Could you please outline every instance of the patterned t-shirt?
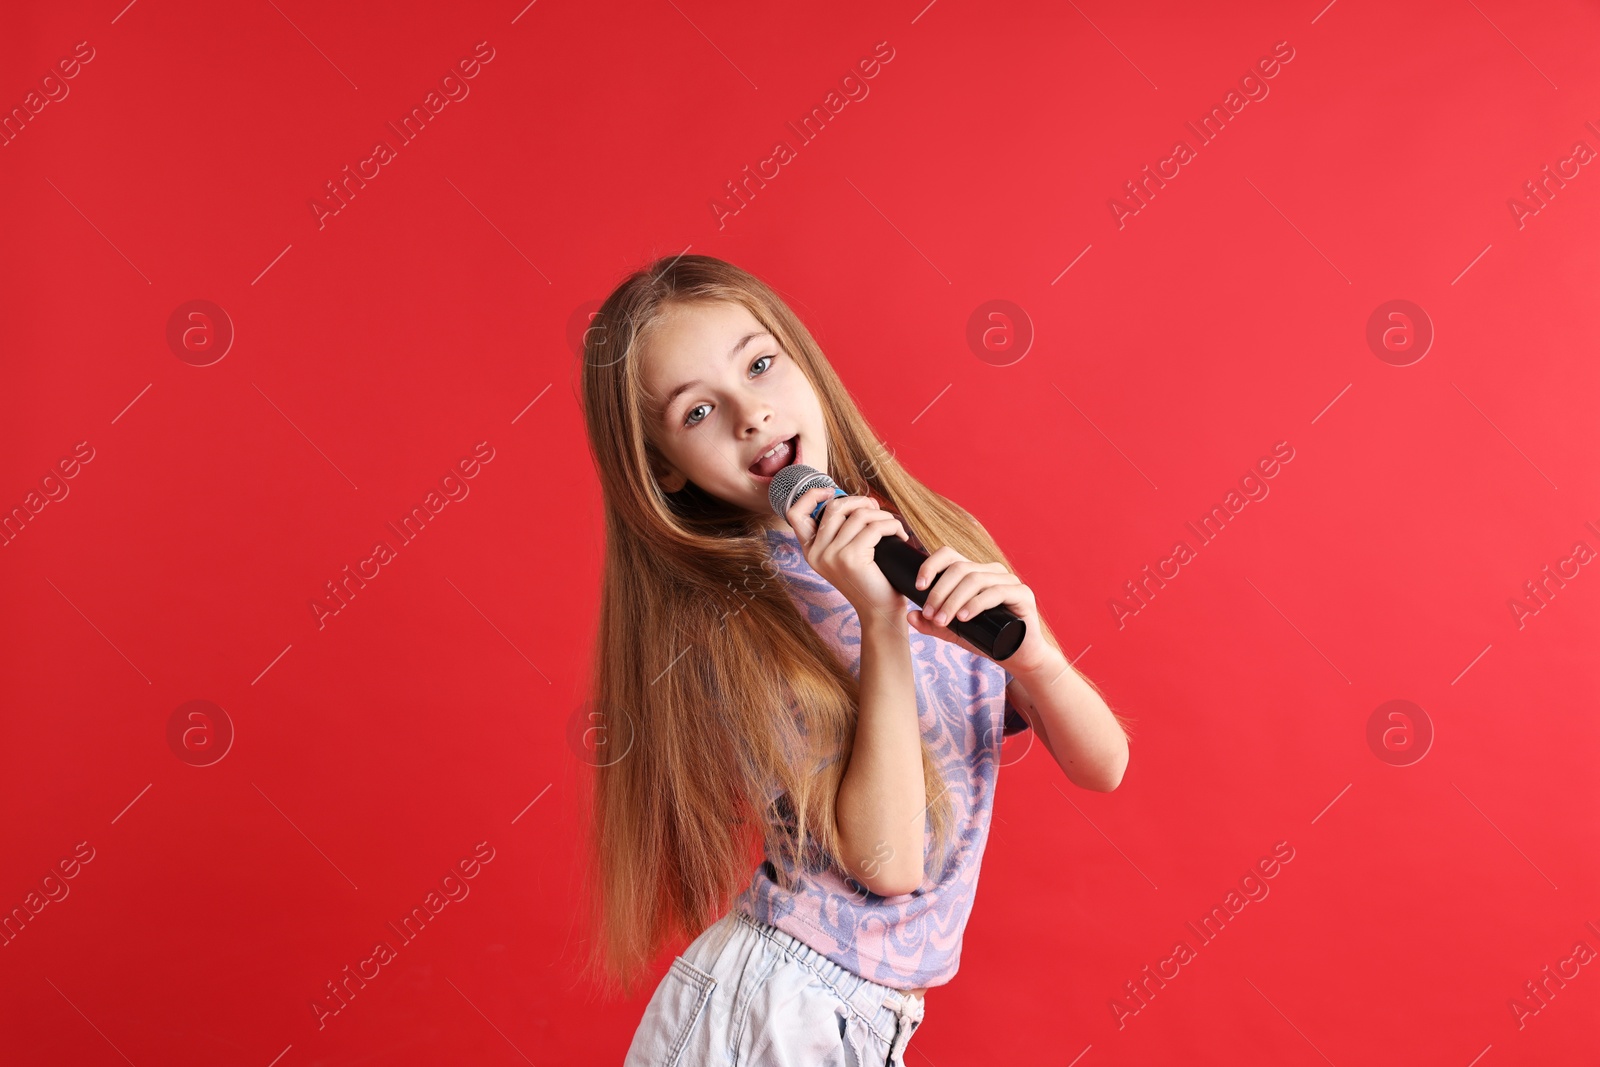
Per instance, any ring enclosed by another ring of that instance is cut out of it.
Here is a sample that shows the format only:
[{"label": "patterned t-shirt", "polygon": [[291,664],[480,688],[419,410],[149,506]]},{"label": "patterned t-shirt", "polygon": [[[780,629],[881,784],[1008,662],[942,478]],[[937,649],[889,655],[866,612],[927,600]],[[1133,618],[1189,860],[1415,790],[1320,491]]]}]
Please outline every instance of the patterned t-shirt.
[{"label": "patterned t-shirt", "polygon": [[[946,984],[958,970],[962,938],[974,899],[982,856],[988,838],[1003,737],[1028,727],[1007,700],[1005,689],[1013,676],[999,663],[913,629],[909,633],[920,732],[929,744],[952,804],[955,820],[942,871],[928,870],[934,848],[931,828],[925,836],[923,884],[912,893],[882,898],[825,866],[819,850],[808,850],[804,877],[797,880],[792,863],[784,871],[796,891],[780,886],[770,851],[732,908],[784,930],[851,972],[892,988],[911,989]],[[862,630],[857,613],[847,599],[805,561],[795,534],[786,527],[766,531],[772,557],[802,615],[859,679]],[[904,612],[917,607],[914,601],[902,597]],[[792,818],[781,824],[792,830]]]}]

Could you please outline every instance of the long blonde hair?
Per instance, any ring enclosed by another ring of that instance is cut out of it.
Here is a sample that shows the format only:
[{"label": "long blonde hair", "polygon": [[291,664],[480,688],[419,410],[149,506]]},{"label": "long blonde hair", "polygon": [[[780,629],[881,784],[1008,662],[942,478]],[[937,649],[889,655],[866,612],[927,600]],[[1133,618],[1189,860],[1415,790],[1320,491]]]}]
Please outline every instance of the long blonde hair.
[{"label": "long blonde hair", "polygon": [[[798,364],[819,398],[825,421],[829,474],[847,494],[873,496],[897,515],[924,552],[951,544],[969,559],[1010,563],[972,515],[911,476],[884,448],[806,327],[775,292],[750,273],[712,256],[682,254],[633,272],[605,299],[584,338],[581,392],[589,443],[602,491],[605,532],[602,590],[589,691],[596,736],[586,872],[590,935],[584,975],[627,995],[666,942],[694,936],[722,915],[751,877],[763,843],[770,854],[826,862],[846,878],[833,805],[854,739],[859,682],[800,614],[770,560],[762,517],[714,498],[691,482],[668,494],[651,471],[663,457],[652,440],[651,406],[639,359],[665,312],[676,305],[727,300],[744,306]],[[940,871],[953,820],[952,806],[925,740],[921,757],[935,851],[930,870]]]}]

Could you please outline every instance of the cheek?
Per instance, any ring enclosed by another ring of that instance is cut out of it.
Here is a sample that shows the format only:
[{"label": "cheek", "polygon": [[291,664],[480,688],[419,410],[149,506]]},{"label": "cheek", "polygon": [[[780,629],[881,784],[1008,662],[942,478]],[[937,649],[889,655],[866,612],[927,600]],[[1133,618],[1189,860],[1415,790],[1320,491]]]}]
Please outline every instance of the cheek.
[{"label": "cheek", "polygon": [[701,435],[689,448],[685,449],[683,459],[687,465],[698,471],[715,474],[725,474],[730,464],[729,458],[714,445],[710,443],[707,436]]},{"label": "cheek", "polygon": [[795,409],[801,411],[808,411],[816,415],[820,415],[822,406],[820,399],[803,374],[796,371],[793,378],[793,383],[786,391]]}]

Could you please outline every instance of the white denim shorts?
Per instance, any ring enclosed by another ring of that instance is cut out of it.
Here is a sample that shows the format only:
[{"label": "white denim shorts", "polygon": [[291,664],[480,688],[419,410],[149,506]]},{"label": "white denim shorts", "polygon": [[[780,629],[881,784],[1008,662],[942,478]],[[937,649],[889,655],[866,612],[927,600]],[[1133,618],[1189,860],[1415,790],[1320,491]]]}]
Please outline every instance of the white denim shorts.
[{"label": "white denim shorts", "polygon": [[923,999],[855,975],[785,932],[738,912],[731,912],[699,935],[671,965],[648,1003],[625,1060],[623,1067],[902,1067],[907,1042],[923,1018]]}]

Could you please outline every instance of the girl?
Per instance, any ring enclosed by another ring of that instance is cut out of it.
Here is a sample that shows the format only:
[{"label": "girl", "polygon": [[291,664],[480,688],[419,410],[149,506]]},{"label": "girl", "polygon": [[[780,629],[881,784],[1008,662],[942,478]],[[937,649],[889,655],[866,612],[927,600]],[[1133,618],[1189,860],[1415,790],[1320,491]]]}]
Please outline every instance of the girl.
[{"label": "girl", "polygon": [[[749,273],[713,257],[681,255],[631,274],[603,303],[584,339],[583,400],[590,446],[603,492],[606,539],[592,694],[595,775],[589,852],[592,937],[586,973],[627,994],[664,944],[694,937],[658,984],[630,1046],[626,1065],[898,1064],[923,1012],[923,992],[954,977],[986,842],[1003,737],[1029,727],[1075,783],[1113,790],[1127,762],[1126,731],[1095,688],[1072,669],[1005,557],[973,515],[915,479],[887,454],[807,329],[775,292]],[[943,625],[1001,603],[1026,623],[1026,638],[1002,668]],[[873,561],[874,545],[884,536],[902,537],[929,554],[918,579],[929,595],[922,611],[893,589]],[[814,488],[779,517],[767,497],[773,473],[793,461],[827,472],[849,496]]]}]

